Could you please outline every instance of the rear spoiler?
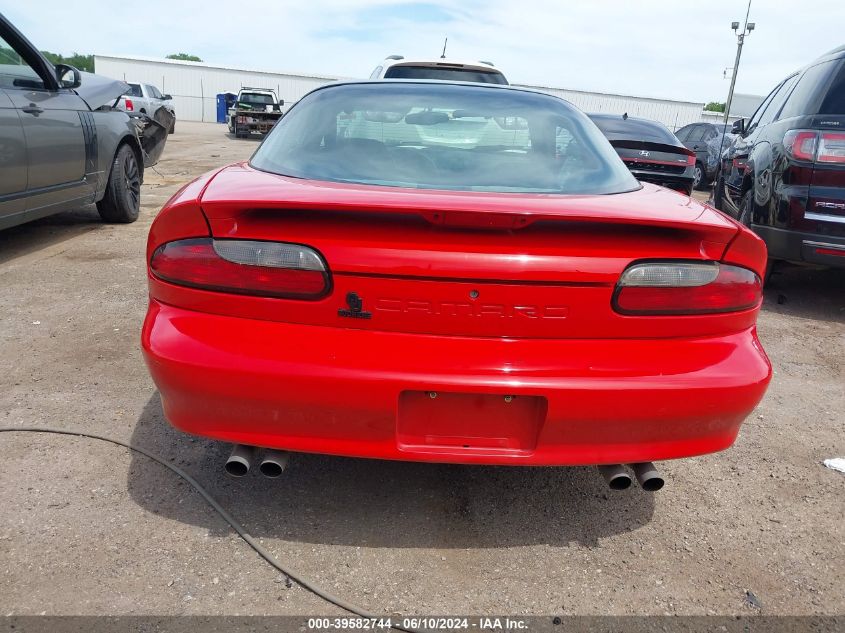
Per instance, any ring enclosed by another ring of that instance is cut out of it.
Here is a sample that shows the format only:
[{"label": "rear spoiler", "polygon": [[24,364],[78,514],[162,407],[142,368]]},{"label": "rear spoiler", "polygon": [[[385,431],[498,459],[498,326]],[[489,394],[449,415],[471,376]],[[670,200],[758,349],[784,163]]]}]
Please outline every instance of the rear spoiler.
[{"label": "rear spoiler", "polygon": [[633,140],[610,140],[611,145],[615,148],[655,151],[689,155],[695,155],[695,152],[683,146],[679,146],[649,141]]}]

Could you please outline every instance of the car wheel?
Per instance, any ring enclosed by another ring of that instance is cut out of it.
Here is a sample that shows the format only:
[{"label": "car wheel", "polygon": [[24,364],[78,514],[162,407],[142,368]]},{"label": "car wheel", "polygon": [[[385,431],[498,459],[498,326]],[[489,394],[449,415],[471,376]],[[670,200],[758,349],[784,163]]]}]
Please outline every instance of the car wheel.
[{"label": "car wheel", "polygon": [[697,162],[695,165],[693,173],[693,189],[702,190],[707,188],[706,177],[705,171],[701,163]]},{"label": "car wheel", "polygon": [[737,219],[739,222],[750,229],[753,216],[752,206],[753,202],[753,191],[749,190],[743,195],[739,212]]},{"label": "car wheel", "polygon": [[[752,203],[753,205],[753,191],[751,189],[743,195],[738,221],[746,227],[753,231],[751,224],[753,216]],[[779,264],[779,260],[768,257],[762,281],[764,287],[768,286],[772,275],[776,268]]]},{"label": "car wheel", "polygon": [[775,259],[771,258],[767,259],[767,263],[763,278],[763,287],[770,285],[770,281],[773,274],[777,266],[779,266],[780,261]]},{"label": "car wheel", "polygon": [[96,204],[102,221],[114,223],[132,223],[139,217],[140,204],[141,169],[136,154],[128,144],[122,144],[116,153],[103,199]]}]

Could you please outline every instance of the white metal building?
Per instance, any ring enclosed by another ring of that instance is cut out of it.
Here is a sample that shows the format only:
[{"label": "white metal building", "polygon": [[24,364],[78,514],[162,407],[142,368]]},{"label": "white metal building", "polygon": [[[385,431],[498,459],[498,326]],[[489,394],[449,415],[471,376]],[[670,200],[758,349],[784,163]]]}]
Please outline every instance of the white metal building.
[{"label": "white metal building", "polygon": [[[234,92],[243,86],[275,89],[286,105],[292,104],[314,88],[341,78],[289,72],[273,72],[212,65],[205,63],[153,58],[95,55],[95,70],[99,74],[117,79],[153,84],[163,92],[172,94],[178,120],[216,122],[216,97],[217,93]],[[587,112],[624,114],[656,120],[675,130],[689,123],[710,119],[702,116],[703,103],[589,92],[542,86],[523,86],[562,97]]]},{"label": "white metal building", "polygon": [[178,120],[215,122],[216,118],[216,94],[228,92],[236,92],[242,87],[256,87],[274,89],[286,105],[292,104],[314,88],[339,79],[335,77],[290,73],[269,72],[211,65],[205,63],[138,57],[123,57],[95,55],[95,72],[111,78],[152,84],[159,88],[161,92],[172,96]]},{"label": "white metal building", "polygon": [[627,112],[628,116],[639,117],[659,121],[674,131],[687,124],[700,121],[704,103],[680,101],[582,91],[559,88],[535,86],[524,86],[561,97],[585,112],[609,114],[622,114]]}]

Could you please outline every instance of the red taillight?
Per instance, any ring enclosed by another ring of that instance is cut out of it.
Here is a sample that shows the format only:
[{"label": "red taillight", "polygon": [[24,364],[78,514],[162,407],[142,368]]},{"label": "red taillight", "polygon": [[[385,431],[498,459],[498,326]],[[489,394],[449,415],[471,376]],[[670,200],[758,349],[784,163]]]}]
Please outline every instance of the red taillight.
[{"label": "red taillight", "polygon": [[125,105],[125,109],[128,111],[134,111],[134,105],[131,99],[126,98],[124,99]]},{"label": "red taillight", "polygon": [[669,262],[646,262],[635,264],[626,269],[617,285],[613,300],[613,307],[617,312],[627,315],[689,315],[734,312],[756,307],[762,301],[762,284],[760,278],[752,271],[745,268],[713,262]]},{"label": "red taillight", "polygon": [[741,158],[734,158],[732,161],[732,167],[739,171],[744,171],[746,167],[747,163],[747,159]]},{"label": "red taillight", "polygon": [[784,137],[784,145],[787,156],[798,160],[821,163],[845,164],[845,133],[839,132],[829,132],[809,130],[789,130]]},{"label": "red taillight", "polygon": [[322,257],[315,250],[303,245],[285,243],[241,240],[215,240],[211,238],[194,238],[165,243],[155,250],[150,261],[150,268],[153,275],[164,281],[179,285],[219,292],[279,298],[318,299],[330,290],[330,276]]},{"label": "red taillight", "polygon": [[694,151],[688,150],[686,162],[687,167],[688,166],[693,166],[695,165],[697,161],[697,157]]}]

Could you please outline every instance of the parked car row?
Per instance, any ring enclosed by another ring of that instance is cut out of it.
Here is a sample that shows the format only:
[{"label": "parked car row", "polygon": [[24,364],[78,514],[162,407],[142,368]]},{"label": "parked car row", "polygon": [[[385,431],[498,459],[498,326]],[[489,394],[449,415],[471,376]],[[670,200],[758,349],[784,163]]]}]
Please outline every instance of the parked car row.
[{"label": "parked car row", "polygon": [[691,124],[683,127],[675,133],[676,137],[688,148],[694,152],[696,156],[693,178],[693,188],[701,190],[708,189],[715,179],[718,171],[720,157],[722,152],[733,144],[736,136],[732,134],[726,133],[726,125],[721,126],[707,122]]}]

